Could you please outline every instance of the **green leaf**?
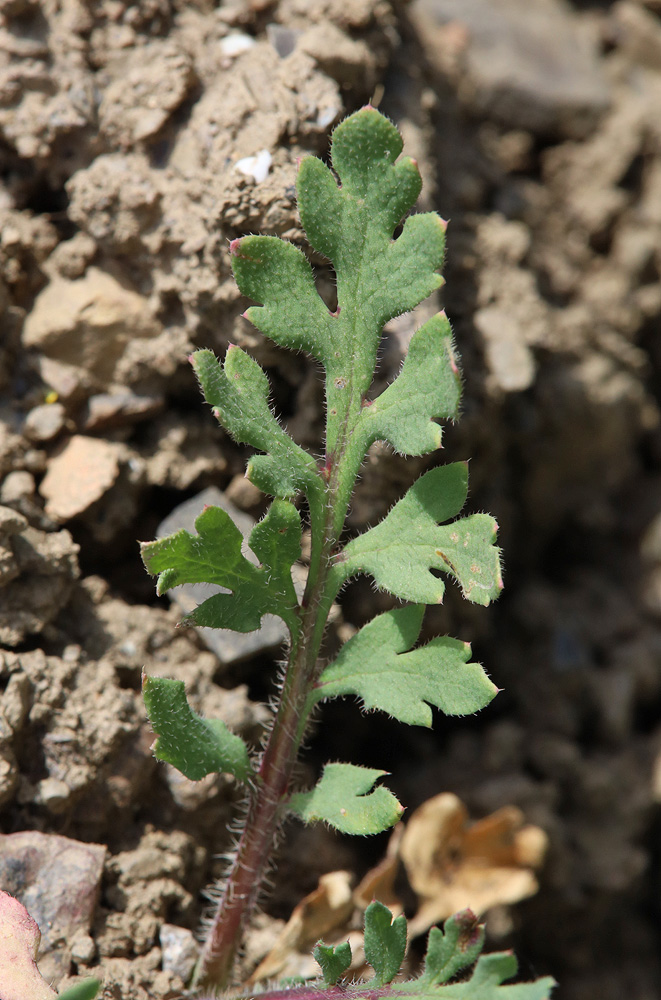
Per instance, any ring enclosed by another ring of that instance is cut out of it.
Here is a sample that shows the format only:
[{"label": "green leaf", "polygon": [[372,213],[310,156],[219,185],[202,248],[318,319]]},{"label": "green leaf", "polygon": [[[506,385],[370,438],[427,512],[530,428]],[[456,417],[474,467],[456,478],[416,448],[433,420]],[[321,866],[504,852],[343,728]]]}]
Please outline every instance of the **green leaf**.
[{"label": "green leaf", "polygon": [[436,926],[430,930],[424,968],[418,982],[431,985],[444,983],[475,963],[483,948],[485,936],[484,925],[480,923],[471,910],[467,909],[446,920],[442,931]]},{"label": "green leaf", "polygon": [[57,996],[56,1000],[95,1000],[101,987],[101,983],[99,979],[90,978],[68,988]]},{"label": "green leaf", "polygon": [[[509,951],[480,956],[484,941],[484,930],[470,911],[464,911],[446,920],[443,932],[435,927],[430,933],[424,971],[418,979],[402,982],[392,982],[400,968],[406,945],[406,920],[402,915],[393,921],[391,912],[380,902],[372,902],[365,911],[365,954],[377,975],[367,983],[352,983],[346,991],[352,1000],[374,1000],[377,995],[383,1000],[399,1000],[409,997],[413,1000],[548,1000],[556,982],[549,976],[532,982],[509,984],[505,982],[516,974],[518,966],[515,956]],[[325,988],[316,983],[306,984],[296,991],[296,1000],[334,1000],[338,993],[334,979],[326,979]],[[260,1000],[287,1000],[281,990],[266,991],[260,995]],[[448,979],[470,968],[478,960],[469,977],[460,982],[447,983]],[[327,953],[334,949],[323,947]]]},{"label": "green leaf", "polygon": [[322,970],[324,985],[329,986],[335,985],[351,965],[352,953],[350,943],[346,941],[336,946],[328,946],[319,940],[313,951],[313,955]]},{"label": "green leaf", "polygon": [[393,240],[394,229],[414,204],[422,187],[418,168],[411,158],[398,159],[403,143],[395,126],[370,106],[347,118],[334,132],[330,153],[336,177],[326,165],[312,156],[302,159],[297,182],[298,204],[302,223],[312,247],[329,258],[335,268],[338,308],[331,314],[317,293],[311,268],[301,250],[276,238],[248,236],[231,243],[233,271],[241,292],[262,305],[250,307],[245,315],[260,330],[280,345],[310,352],[326,369],[327,428],[326,443],[328,455],[350,442],[375,370],[378,344],[385,321],[410,310],[443,284],[438,271],[444,258],[445,225],[435,213],[407,217],[400,235]]},{"label": "green leaf", "polygon": [[407,934],[406,918],[402,915],[393,920],[392,914],[386,906],[378,901],[373,901],[365,911],[364,943],[366,960],[373,967],[375,974],[369,985],[379,987],[390,983],[399,971],[406,950]]},{"label": "green leaf", "polygon": [[378,525],[351,541],[336,558],[334,573],[339,584],[359,572],[370,573],[378,586],[403,600],[426,604],[442,602],[445,585],[431,570],[440,570],[455,578],[461,587],[464,597],[475,603],[486,605],[498,596],[502,588],[500,565],[500,550],[493,544],[497,528],[495,520],[486,514],[469,515],[448,525],[442,524],[459,513],[467,495],[467,465],[462,462],[430,469],[416,482]]},{"label": "green leaf", "polygon": [[404,809],[388,789],[380,785],[373,789],[376,780],[388,772],[341,763],[330,763],[325,766],[322,776],[312,791],[292,794],[289,803],[289,810],[307,823],[318,821],[323,821],[343,833],[361,835],[376,834],[389,828],[399,821]]},{"label": "green leaf", "polygon": [[199,780],[211,773],[225,773],[234,775],[240,782],[247,782],[253,774],[246,745],[238,735],[232,733],[222,721],[217,719],[203,719],[191,709],[186,696],[184,682],[176,680],[143,676],[143,697],[150,723],[158,737],[154,747],[154,753],[157,759],[170,763],[191,780]]},{"label": "green leaf", "polygon": [[378,709],[409,725],[432,726],[432,704],[448,715],[463,715],[473,713],[488,705],[498,691],[479,664],[467,662],[470,655],[470,645],[449,637],[436,637],[421,648],[410,651],[419,635],[424,609],[421,605],[409,605],[377,616],[345,643],[335,661],[323,671],[315,692],[315,700],[353,694],[362,698],[365,710]]},{"label": "green leaf", "polygon": [[260,331],[282,346],[308,352],[323,362],[331,335],[332,316],[317,292],[311,267],[302,251],[293,245],[276,237],[266,236],[247,236],[232,242],[230,248],[235,279],[242,294],[264,305],[250,307],[244,314]]},{"label": "green leaf", "polygon": [[480,956],[470,979],[463,982],[430,987],[423,979],[410,983],[394,985],[393,992],[399,995],[409,995],[421,998],[439,1000],[547,1000],[555,984],[551,977],[545,977],[532,982],[505,985],[505,981],[512,978],[518,970],[518,964],[515,956],[508,952],[503,952]]},{"label": "green leaf", "polygon": [[198,350],[190,358],[206,400],[212,407],[217,418],[238,443],[250,445],[268,454],[253,456],[248,465],[247,477],[265,493],[285,499],[292,498],[301,490],[309,496],[319,491],[321,483],[314,459],[294,442],[280,425],[269,407],[269,384],[266,375],[257,363],[236,345],[230,345],[222,365],[210,350]]},{"label": "green leaf", "polygon": [[263,614],[270,613],[280,616],[291,629],[296,628],[298,602],[291,577],[291,566],[300,554],[301,527],[299,514],[293,505],[284,500],[275,500],[263,520],[256,525],[250,536],[250,547],[263,564],[257,567],[242,554],[243,536],[228,513],[219,507],[207,507],[195,521],[196,536],[183,529],[167,537],[140,546],[143,561],[150,575],[159,574],[157,589],[159,595],[176,586],[187,583],[210,583],[226,588],[232,593],[218,593],[205,601],[186,619],[196,625],[232,629],[239,632],[248,632],[259,628]]},{"label": "green leaf", "polygon": [[426,454],[441,447],[442,431],[436,419],[454,419],[457,415],[461,392],[461,379],[454,356],[452,331],[444,312],[433,317],[414,333],[399,376],[369,405],[363,408],[357,427],[357,433],[363,437],[363,453],[376,439],[388,442],[400,453],[413,456]]}]

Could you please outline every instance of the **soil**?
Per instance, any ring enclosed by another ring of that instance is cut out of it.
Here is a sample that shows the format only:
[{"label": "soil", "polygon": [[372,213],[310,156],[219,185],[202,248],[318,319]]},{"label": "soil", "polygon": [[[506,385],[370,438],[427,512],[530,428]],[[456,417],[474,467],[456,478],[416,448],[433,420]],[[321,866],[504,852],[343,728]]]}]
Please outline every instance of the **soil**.
[{"label": "soil", "polygon": [[[140,693],[141,670],[185,679],[193,704],[259,744],[279,655],[274,648],[214,652],[194,630],[176,630],[180,610],[156,596],[139,560],[136,539],[150,539],[173,508],[211,486],[253,518],[263,514],[266,499],[243,480],[246,453],[221,432],[200,402],[186,356],[196,347],[244,346],[267,368],[277,409],[301,444],[318,450],[323,412],[319,374],[307,359],[278,350],[247,324],[230,269],[227,241],[249,231],[302,240],[294,189],[297,157],[326,153],[331,126],[370,99],[397,122],[426,179],[421,205],[450,219],[444,303],[454,327],[466,377],[462,420],[445,432],[445,459],[471,458],[471,509],[492,511],[500,524],[506,569],[504,596],[489,610],[465,607],[455,594],[427,617],[427,629],[467,638],[503,692],[485,713],[467,720],[436,719],[433,732],[404,729],[346,703],[329,706],[312,739],[302,779],[329,758],[389,768],[391,786],[409,810],[442,790],[459,794],[475,818],[512,804],[548,833],[551,845],[537,896],[493,920],[489,945],[515,947],[525,976],[554,974],[560,1000],[653,1000],[661,988],[661,11],[658,0],[414,0],[233,0],[216,6],[211,0],[5,0],[0,6],[0,297],[4,313],[0,371],[0,885],[26,899],[45,932],[44,974],[58,987],[77,974],[102,973],[105,1000],[177,998],[208,885],[220,877],[239,797],[223,776],[194,785],[154,761]],[[359,875],[383,855],[383,840],[361,843],[294,826],[286,831],[273,889],[248,950],[257,962],[281,921],[324,872],[344,867]],[[351,512],[351,530],[375,522],[426,465],[373,448]],[[344,592],[333,635],[360,624],[389,604],[360,580]],[[419,315],[389,325],[378,385],[395,373]],[[318,260],[320,293],[332,295],[332,278]]]}]

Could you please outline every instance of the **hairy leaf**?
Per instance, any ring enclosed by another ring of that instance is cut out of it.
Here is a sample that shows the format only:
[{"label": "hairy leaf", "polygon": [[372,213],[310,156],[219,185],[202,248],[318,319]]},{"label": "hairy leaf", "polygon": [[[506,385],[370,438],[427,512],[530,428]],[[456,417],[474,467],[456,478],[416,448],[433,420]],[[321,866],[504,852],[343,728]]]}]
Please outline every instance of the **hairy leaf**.
[{"label": "hairy leaf", "polygon": [[376,617],[345,643],[335,661],[323,671],[315,692],[315,700],[351,694],[361,697],[366,710],[377,708],[410,725],[432,726],[432,704],[448,715],[463,715],[475,712],[489,704],[498,690],[487,677],[481,665],[467,662],[470,655],[470,645],[447,637],[436,637],[421,648],[409,651],[418,638],[425,608],[419,605],[409,605]]},{"label": "hairy leaf", "polygon": [[344,833],[362,835],[379,833],[393,826],[401,817],[404,810],[392,793],[382,786],[374,787],[376,781],[387,772],[343,763],[332,763],[325,766],[322,776],[314,789],[308,792],[296,793],[289,800],[289,810],[307,823],[322,821]]},{"label": "hairy leaf", "polygon": [[233,629],[240,632],[249,632],[260,627],[262,616],[267,613],[278,615],[291,627],[295,624],[297,600],[291,576],[291,566],[300,554],[301,527],[298,513],[293,505],[283,500],[275,500],[264,519],[255,526],[250,537],[250,546],[263,565],[256,566],[242,554],[242,535],[228,513],[219,507],[207,507],[195,521],[196,536],[183,529],[158,541],[141,544],[141,554],[148,572],[159,575],[157,590],[160,594],[183,583],[210,583],[226,588],[232,593],[219,593],[206,600],[187,619],[196,625]]},{"label": "hairy leaf", "polygon": [[337,557],[335,571],[340,582],[359,572],[370,573],[378,585],[401,599],[419,603],[441,603],[445,587],[443,582],[431,570],[440,570],[454,577],[468,600],[485,605],[498,596],[502,587],[500,567],[500,551],[494,544],[497,525],[492,517],[482,514],[469,515],[448,525],[442,524],[459,513],[467,495],[467,467],[465,463],[456,463],[429,470],[417,481],[379,524],[351,541]]},{"label": "hairy leaf", "polygon": [[[378,974],[369,982],[323,988],[314,983],[288,993],[281,990],[262,992],[261,1000],[382,1000],[399,1000],[409,997],[419,1000],[548,1000],[555,983],[550,976],[532,982],[512,984],[505,982],[516,974],[518,966],[515,956],[509,952],[480,955],[484,944],[484,928],[470,911],[463,911],[446,920],[443,931],[435,927],[430,933],[424,971],[418,979],[401,982],[392,982],[400,967],[406,942],[406,922],[403,916],[393,921],[391,912],[379,902],[372,902],[365,912],[365,956]],[[474,966],[472,974],[461,982],[447,983],[450,979]]]},{"label": "hairy leaf", "polygon": [[547,1000],[555,983],[551,977],[544,977],[533,982],[512,984],[505,983],[516,974],[519,965],[513,953],[503,952],[479,956],[471,978],[463,982],[430,987],[423,979],[403,984],[394,984],[393,991],[396,995],[439,1000]]},{"label": "hairy leaf", "polygon": [[363,452],[376,440],[388,441],[399,453],[413,456],[426,454],[441,447],[442,431],[436,420],[456,418],[461,392],[461,379],[454,357],[452,331],[444,312],[433,317],[413,334],[400,375],[369,405],[364,407],[361,413],[356,433],[361,436]]},{"label": "hairy leaf", "polygon": [[334,132],[331,149],[332,166],[341,183],[323,162],[311,156],[302,159],[297,182],[299,212],[311,245],[331,260],[336,274],[338,308],[331,314],[317,293],[311,267],[300,249],[273,237],[248,236],[232,243],[234,278],[243,294],[262,304],[248,309],[245,316],[279,345],[307,351],[324,364],[327,377],[327,454],[350,440],[374,372],[378,344],[385,321],[411,309],[443,284],[438,272],[444,257],[445,225],[435,213],[408,217],[399,236],[393,240],[394,229],[414,204],[422,185],[417,165],[409,158],[398,159],[403,143],[395,126],[369,106],[346,119]]},{"label": "hairy leaf", "polygon": [[176,680],[144,676],[143,681],[143,697],[150,722],[158,737],[154,747],[154,753],[157,759],[170,763],[191,780],[199,780],[211,773],[225,773],[234,775],[239,781],[247,782],[252,774],[252,770],[246,745],[240,737],[232,733],[222,721],[217,719],[203,719],[191,709],[186,696],[184,682]]},{"label": "hairy leaf", "polygon": [[217,418],[238,443],[251,445],[267,454],[253,456],[248,465],[247,476],[264,493],[285,499],[295,496],[299,490],[309,495],[318,492],[321,484],[314,459],[294,442],[280,425],[269,407],[269,385],[266,375],[257,363],[237,346],[230,345],[222,365],[208,349],[193,353],[191,360],[206,400],[213,408]]},{"label": "hairy leaf", "polygon": [[380,901],[373,901],[365,910],[364,944],[366,961],[373,967],[375,975],[369,984],[378,987],[390,983],[398,973],[405,954],[407,938],[407,929],[406,918],[402,915],[393,920],[392,912]]},{"label": "hairy leaf", "polygon": [[430,930],[424,968],[418,982],[431,985],[444,983],[475,963],[483,948],[485,936],[484,925],[480,923],[472,910],[466,909],[447,919],[442,930],[436,926]]},{"label": "hairy leaf", "polygon": [[335,946],[326,945],[319,941],[313,951],[313,955],[322,970],[324,985],[333,986],[344,974],[351,964],[352,956],[351,944],[347,941]]}]

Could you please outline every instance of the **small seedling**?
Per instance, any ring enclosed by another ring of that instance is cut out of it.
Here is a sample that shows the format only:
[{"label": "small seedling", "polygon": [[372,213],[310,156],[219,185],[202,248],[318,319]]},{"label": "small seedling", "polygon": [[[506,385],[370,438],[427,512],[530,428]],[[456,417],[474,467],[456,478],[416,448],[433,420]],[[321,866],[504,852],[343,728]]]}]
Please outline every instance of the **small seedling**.
[{"label": "small seedling", "polygon": [[[325,375],[325,452],[320,462],[293,441],[271,410],[267,375],[247,353],[232,344],[221,364],[208,349],[190,358],[204,395],[219,422],[238,442],[258,450],[248,462],[246,477],[274,500],[248,539],[256,563],[242,553],[242,534],[224,509],[209,506],[197,517],[195,535],[184,530],[141,546],[146,569],[158,577],[158,594],[187,583],[212,583],[224,589],[201,604],[186,620],[194,625],[248,632],[259,628],[264,614],[279,615],[289,632],[288,655],[268,737],[258,756],[219,720],[202,718],[189,707],[182,682],[146,676],[143,697],[157,739],[154,753],[196,781],[215,771],[229,774],[246,787],[245,820],[217,909],[212,917],[193,986],[217,992],[230,984],[236,953],[261,892],[279,828],[287,816],[325,823],[346,834],[377,834],[398,822],[404,808],[380,781],[385,772],[351,763],[328,763],[314,789],[295,789],[293,769],[317,704],[328,699],[355,694],[366,710],[378,709],[409,725],[431,726],[433,705],[449,715],[473,713],[489,703],[497,691],[480,665],[471,661],[469,644],[443,636],[418,646],[425,605],[442,602],[445,586],[441,573],[455,580],[467,600],[486,606],[502,588],[495,521],[484,513],[459,517],[467,497],[467,464],[462,462],[429,468],[376,526],[353,538],[345,538],[345,522],[356,480],[370,445],[381,440],[406,457],[430,454],[441,446],[441,421],[457,416],[461,386],[450,325],[441,312],[414,333],[404,364],[395,380],[375,398],[370,394],[383,324],[414,307],[441,286],[446,224],[434,213],[408,215],[397,238],[392,236],[419,196],[422,181],[414,160],[400,157],[403,142],[395,126],[369,106],[349,117],[334,131],[331,169],[314,156],[301,160],[297,185],[300,218],[311,246],[333,264],[337,283],[337,308],[331,312],[317,292],[312,267],[301,249],[275,237],[247,236],[229,246],[239,291],[257,303],[244,316],[276,344],[309,354],[321,364]],[[332,605],[346,582],[362,573],[402,603],[363,626],[329,665],[319,655]],[[406,931],[396,921],[380,959],[374,944],[371,997],[401,990],[388,985],[401,964]],[[473,979],[443,996],[491,998],[492,992],[476,993],[477,983],[498,983],[512,974],[512,959],[480,959]],[[292,567],[301,554],[301,500],[306,508],[311,545],[306,587],[300,601],[292,580]],[[332,978],[347,955],[318,951],[325,976]],[[373,909],[366,928],[376,941],[384,915]],[[440,982],[434,970],[418,981],[418,994]],[[539,993],[497,993],[501,998],[544,996],[541,987]]]},{"label": "small seedling", "polygon": [[382,903],[374,901],[367,908],[365,914],[365,958],[375,974],[366,982],[345,984],[340,981],[350,966],[352,953],[349,941],[334,947],[319,942],[313,952],[322,973],[321,981],[285,990],[268,990],[258,995],[260,1000],[391,1000],[547,1000],[555,982],[547,977],[529,983],[509,985],[505,982],[517,973],[518,963],[511,951],[481,955],[484,944],[484,929],[470,910],[465,910],[446,920],[443,930],[431,928],[422,972],[416,979],[395,982],[406,950],[406,920],[402,915],[393,920],[392,914]]}]

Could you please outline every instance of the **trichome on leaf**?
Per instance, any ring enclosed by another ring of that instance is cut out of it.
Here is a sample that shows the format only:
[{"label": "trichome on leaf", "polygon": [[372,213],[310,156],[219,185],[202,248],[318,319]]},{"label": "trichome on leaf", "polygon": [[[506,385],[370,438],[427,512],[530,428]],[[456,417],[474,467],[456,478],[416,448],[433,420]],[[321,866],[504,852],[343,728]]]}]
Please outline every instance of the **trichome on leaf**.
[{"label": "trichome on leaf", "polygon": [[[158,593],[187,582],[217,583],[226,591],[207,600],[190,615],[191,623],[246,632],[259,628],[264,613],[280,616],[289,631],[288,657],[270,732],[257,756],[219,721],[202,719],[188,705],[182,683],[151,677],[144,681],[145,702],[157,739],[155,753],[194,780],[221,769],[246,785],[247,811],[234,859],[196,971],[194,986],[219,991],[231,983],[235,955],[258,898],[280,824],[292,813],[305,822],[322,821],[345,833],[372,834],[396,824],[403,807],[379,781],[384,772],[349,763],[328,763],[313,790],[292,789],[293,767],[317,702],[350,694],[408,724],[431,726],[431,705],[452,716],[474,712],[487,705],[497,691],[479,664],[470,662],[469,645],[443,636],[417,646],[425,605],[441,602],[445,587],[438,570],[457,583],[466,599],[486,606],[502,588],[495,520],[484,514],[460,515],[467,496],[467,466],[463,463],[430,468],[378,524],[348,542],[342,534],[356,479],[371,443],[383,440],[404,456],[423,456],[441,447],[441,421],[457,416],[461,386],[450,326],[441,312],[414,333],[402,371],[380,395],[370,398],[382,328],[389,319],[412,309],[441,286],[446,226],[436,213],[410,214],[422,186],[415,161],[401,156],[402,141],[396,127],[370,106],[348,117],[333,133],[331,169],[313,156],[301,160],[297,185],[300,218],[311,246],[330,261],[336,274],[338,307],[332,314],[317,293],[312,269],[302,249],[271,236],[245,236],[229,247],[239,291],[256,302],[244,315],[275,344],[307,353],[321,363],[325,374],[326,423],[323,459],[319,462],[293,441],[270,410],[268,376],[242,348],[230,346],[222,362],[205,349],[190,358],[204,395],[221,425],[239,442],[258,450],[248,463],[246,476],[274,500],[248,540],[258,564],[243,556],[241,532],[221,508],[206,508],[196,521],[196,534],[183,531],[141,546],[145,567],[158,578]],[[322,663],[319,654],[331,606],[347,581],[361,572],[403,604],[369,622],[344,646],[333,664]],[[304,596],[298,599],[290,570],[300,555],[302,523],[294,499],[306,498],[312,547]],[[402,959],[377,972],[379,990]],[[406,215],[399,237],[392,236]]]}]

